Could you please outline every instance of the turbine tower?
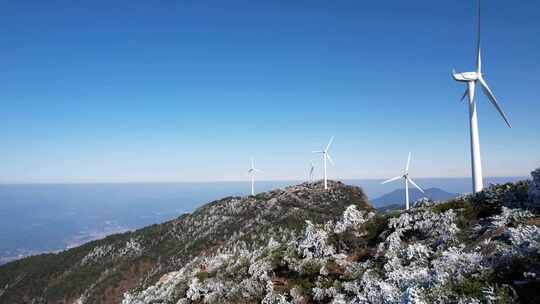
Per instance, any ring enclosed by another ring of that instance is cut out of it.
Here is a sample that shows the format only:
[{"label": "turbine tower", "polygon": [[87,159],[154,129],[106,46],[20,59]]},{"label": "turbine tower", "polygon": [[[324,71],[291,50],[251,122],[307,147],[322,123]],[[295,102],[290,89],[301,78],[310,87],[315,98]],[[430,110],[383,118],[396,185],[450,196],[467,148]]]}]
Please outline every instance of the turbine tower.
[{"label": "turbine tower", "polygon": [[328,152],[331,145],[334,139],[334,136],[332,136],[332,137],[327,145],[325,149],[318,151],[313,151],[313,153],[318,153],[322,154],[324,166],[324,189],[326,190],[328,189],[327,182],[327,160],[333,165],[334,163]]},{"label": "turbine tower", "polygon": [[409,210],[409,186],[408,184],[409,182],[415,187],[423,193],[424,193],[424,190],[420,187],[409,177],[409,173],[408,172],[410,164],[411,159],[411,155],[410,151],[408,157],[407,161],[406,166],[402,175],[394,177],[383,182],[380,184],[385,184],[399,179],[403,179],[404,180],[405,190],[405,196],[406,210]]},{"label": "turbine tower", "polygon": [[480,149],[478,125],[477,112],[475,97],[475,91],[477,83],[478,83],[492,104],[497,110],[507,125],[511,128],[511,126],[506,116],[485,80],[483,76],[482,69],[481,51],[480,42],[480,0],[478,2],[478,18],[476,60],[476,71],[472,72],[457,73],[454,69],[452,75],[455,81],[466,83],[467,87],[462,99],[463,100],[468,96],[469,106],[470,132],[471,157],[473,192],[480,192],[483,188],[482,171]]},{"label": "turbine tower", "polygon": [[250,174],[251,180],[251,195],[253,195],[255,194],[254,190],[255,178],[255,173],[258,172],[263,172],[260,170],[255,168],[254,165],[254,160],[255,159],[251,158],[251,166],[249,170],[248,171],[249,176]]}]

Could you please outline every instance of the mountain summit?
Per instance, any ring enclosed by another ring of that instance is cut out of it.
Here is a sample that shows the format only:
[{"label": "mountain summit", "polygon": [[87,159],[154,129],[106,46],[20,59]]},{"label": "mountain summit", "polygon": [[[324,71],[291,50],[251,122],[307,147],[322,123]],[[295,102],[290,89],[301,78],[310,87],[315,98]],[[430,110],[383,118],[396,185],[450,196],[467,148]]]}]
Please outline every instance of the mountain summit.
[{"label": "mountain summit", "polygon": [[146,287],[160,280],[163,275],[183,267],[194,258],[240,248],[254,249],[267,244],[270,240],[283,241],[299,235],[308,220],[315,224],[319,224],[338,219],[351,204],[359,210],[373,211],[373,208],[360,188],[329,180],[329,190],[325,192],[323,182],[307,183],[245,197],[228,197],[204,205],[191,214],[185,214],[174,220],[127,233],[114,235],[56,254],[44,254],[19,260],[0,267],[0,303],[119,303],[129,289]]}]

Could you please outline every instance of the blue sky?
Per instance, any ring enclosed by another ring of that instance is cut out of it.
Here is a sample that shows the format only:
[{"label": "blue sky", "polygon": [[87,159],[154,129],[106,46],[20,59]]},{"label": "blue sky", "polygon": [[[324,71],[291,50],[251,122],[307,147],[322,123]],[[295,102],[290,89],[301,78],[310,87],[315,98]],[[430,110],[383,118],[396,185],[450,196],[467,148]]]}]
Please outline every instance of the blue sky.
[{"label": "blue sky", "polygon": [[[304,178],[310,160],[321,162],[311,151],[325,144],[332,135],[337,136],[332,151],[337,166],[328,169],[332,178],[378,178],[392,176],[402,170],[408,151],[414,152],[411,173],[419,177],[460,177],[469,175],[468,106],[458,101],[465,88],[450,78],[451,68],[465,71],[473,68],[475,36],[475,1],[158,1],[144,1],[0,1],[0,97],[0,182],[103,182],[245,180],[250,156],[254,156],[263,180]],[[485,176],[525,175],[540,164],[540,85],[540,21],[537,17],[540,5],[537,1],[484,1],[482,38],[485,76],[514,127],[509,130],[483,95],[479,100],[480,137]]]}]

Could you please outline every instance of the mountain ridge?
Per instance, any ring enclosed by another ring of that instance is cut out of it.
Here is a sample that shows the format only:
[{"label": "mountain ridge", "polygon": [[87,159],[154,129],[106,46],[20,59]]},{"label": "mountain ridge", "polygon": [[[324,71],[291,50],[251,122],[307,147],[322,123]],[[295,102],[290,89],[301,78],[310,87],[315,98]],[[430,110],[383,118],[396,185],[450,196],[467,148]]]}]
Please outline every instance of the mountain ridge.
[{"label": "mountain ridge", "polygon": [[[452,193],[448,192],[440,188],[434,187],[430,188],[424,189],[424,194],[415,188],[410,188],[409,191],[410,201],[414,202],[421,198],[425,197],[435,201],[444,201],[455,198],[462,194]],[[398,204],[404,204],[405,196],[405,189],[401,188],[402,189],[396,189],[371,200],[371,201],[376,208],[385,207],[389,205]]]},{"label": "mountain ridge", "polygon": [[[303,227],[305,220],[321,223],[337,217],[351,204],[357,205],[360,209],[374,210],[363,191],[359,187],[345,185],[341,182],[329,181],[330,191],[324,191],[322,182],[306,183],[244,197],[229,196],[203,205],[191,213],[184,214],[173,220],[149,226],[135,231],[112,235],[57,254],[53,253],[34,256],[0,266],[0,273],[8,273],[4,280],[0,279],[0,286],[12,285],[0,292],[0,303],[22,303],[32,300],[60,303],[72,303],[86,293],[85,297],[89,303],[118,303],[126,290],[146,284],[132,279],[145,276],[144,281],[158,280],[161,276],[180,267],[194,256],[211,254],[233,240],[252,247],[265,242],[271,237],[299,233]],[[36,290],[27,287],[37,285],[46,285],[42,290]],[[13,290],[13,281],[23,288]],[[40,267],[51,263],[54,266]],[[16,279],[8,280],[10,275]],[[110,273],[103,277],[104,272]],[[259,240],[257,234],[263,237]],[[23,272],[23,278],[18,279]]]}]

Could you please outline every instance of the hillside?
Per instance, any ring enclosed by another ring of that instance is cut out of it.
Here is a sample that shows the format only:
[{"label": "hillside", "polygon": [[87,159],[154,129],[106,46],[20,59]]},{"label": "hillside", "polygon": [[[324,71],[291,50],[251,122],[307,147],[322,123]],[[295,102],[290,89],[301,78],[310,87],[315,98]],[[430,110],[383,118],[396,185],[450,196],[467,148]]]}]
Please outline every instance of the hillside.
[{"label": "hillside", "polygon": [[232,197],[213,202],[175,220],[129,233],[112,236],[62,253],[32,257],[8,264],[0,268],[0,303],[113,303],[132,304],[155,303],[185,304],[192,303],[455,303],[540,303],[540,269],[540,169],[533,172],[534,180],[492,186],[479,193],[460,197],[438,204],[426,199],[417,202],[411,210],[377,214],[359,188],[332,181],[330,192],[323,191],[321,183],[305,184],[259,194],[253,197]]},{"label": "hillside", "polygon": [[185,214],[174,220],[161,224],[151,226],[132,232],[110,236],[58,254],[46,254],[27,258],[0,266],[0,303],[76,303],[119,303],[123,297],[124,292],[136,287],[146,287],[153,284],[165,274],[183,267],[195,257],[212,255],[222,250],[252,250],[268,243],[270,239],[281,241],[291,239],[302,232],[306,219],[318,224],[337,219],[351,203],[363,211],[373,209],[361,189],[331,181],[331,191],[323,191],[321,183],[305,184],[267,192],[247,197],[230,197],[212,202],[198,209],[192,214]]},{"label": "hillside", "polygon": [[[421,198],[425,197],[430,199],[434,201],[446,201],[455,198],[460,195],[455,193],[450,193],[441,189],[437,188],[432,188],[424,189],[425,193],[420,192],[417,188],[414,188],[409,189],[410,201],[412,202],[416,201]],[[405,195],[404,189],[397,189],[372,200],[373,205],[378,208],[396,204],[404,205]]]}]

